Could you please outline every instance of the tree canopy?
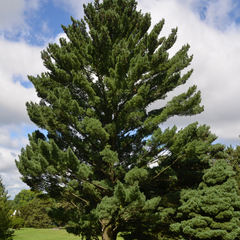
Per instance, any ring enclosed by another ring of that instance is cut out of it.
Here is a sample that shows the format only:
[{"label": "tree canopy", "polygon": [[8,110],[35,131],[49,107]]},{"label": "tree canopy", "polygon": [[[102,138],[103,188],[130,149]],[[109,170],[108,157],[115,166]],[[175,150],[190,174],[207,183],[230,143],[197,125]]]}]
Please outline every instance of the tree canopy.
[{"label": "tree canopy", "polygon": [[217,160],[211,168],[207,170],[203,177],[203,181],[196,190],[183,190],[181,194],[181,200],[182,204],[179,208],[177,217],[181,219],[181,221],[171,225],[171,229],[179,234],[179,239],[189,239],[190,236],[192,240],[203,239],[217,239],[230,240],[239,239],[240,235],[239,219],[240,215],[240,196],[237,194],[238,188],[236,181],[233,177],[235,174],[231,167],[227,164],[226,160]]},{"label": "tree canopy", "polygon": [[13,201],[12,200],[12,205],[14,209],[15,210],[22,206],[22,205],[26,205],[29,202],[35,197],[37,193],[30,190],[22,189],[15,197]]},{"label": "tree canopy", "polygon": [[54,202],[50,199],[46,199],[43,194],[38,192],[34,192],[30,190],[23,189],[16,195],[13,201],[13,207],[15,211],[15,222],[19,222],[19,217],[22,223],[17,226],[24,227],[28,227],[43,228],[50,227],[54,224],[52,224],[52,219],[48,216],[47,212],[48,208],[52,207]]},{"label": "tree canopy", "polygon": [[238,187],[238,195],[240,195],[240,146],[237,145],[234,149],[234,147],[230,145],[230,146],[225,149],[227,150],[225,150],[228,155],[227,161],[228,161],[233,168],[234,172],[236,173],[234,177],[236,179]]},{"label": "tree canopy", "polygon": [[8,202],[9,195],[8,197],[7,192],[5,189],[4,185],[3,185],[1,177],[0,178],[0,240],[11,240],[12,238],[13,231],[9,228],[11,228],[11,217],[10,206]]},{"label": "tree canopy", "polygon": [[[40,99],[39,103],[27,102],[28,117],[40,128],[48,131],[47,137],[38,130],[29,135],[30,143],[21,152],[19,159],[16,163],[24,181],[33,189],[44,191],[52,198],[61,199],[72,204],[73,208],[63,212],[69,220],[67,230],[73,234],[84,236],[88,239],[98,239],[99,234],[104,239],[116,239],[117,233],[124,232],[124,239],[155,239],[161,228],[166,235],[179,200],[179,191],[186,187],[197,187],[202,178],[203,170],[209,167],[209,159],[222,157],[223,145],[212,143],[216,138],[205,125],[199,127],[195,122],[179,132],[176,127],[162,129],[161,124],[173,116],[189,116],[203,112],[201,96],[195,85],[190,87],[187,91],[174,97],[163,106],[152,110],[150,105],[159,100],[164,100],[169,92],[186,82],[194,70],[183,71],[191,64],[192,56],[188,55],[189,45],[185,45],[170,58],[168,52],[177,40],[177,28],[173,29],[167,38],[160,35],[165,21],[161,20],[152,27],[150,14],[145,14],[137,10],[137,2],[133,0],[105,0],[101,3],[96,0],[84,7],[85,19],[78,20],[72,19],[72,25],[62,27],[68,39],[61,38],[59,44],[50,44],[42,53],[42,60],[48,71],[35,77],[29,75],[29,80],[33,83]],[[52,209],[52,215],[59,209]]]}]

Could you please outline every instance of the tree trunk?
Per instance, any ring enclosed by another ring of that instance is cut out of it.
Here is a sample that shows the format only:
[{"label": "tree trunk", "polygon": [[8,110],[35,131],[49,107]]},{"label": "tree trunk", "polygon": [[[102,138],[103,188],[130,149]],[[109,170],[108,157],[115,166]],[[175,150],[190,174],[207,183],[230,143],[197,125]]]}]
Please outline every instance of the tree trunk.
[{"label": "tree trunk", "polygon": [[102,221],[101,219],[102,229],[102,240],[116,240],[117,238],[117,234],[114,230],[113,232],[113,227],[110,223],[108,226],[109,221],[104,219]]}]

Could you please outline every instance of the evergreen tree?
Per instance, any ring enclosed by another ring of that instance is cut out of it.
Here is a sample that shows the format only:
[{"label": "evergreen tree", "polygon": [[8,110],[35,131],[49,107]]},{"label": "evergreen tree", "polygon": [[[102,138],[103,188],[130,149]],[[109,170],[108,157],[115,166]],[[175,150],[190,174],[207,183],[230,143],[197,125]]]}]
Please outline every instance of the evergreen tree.
[{"label": "evergreen tree", "polygon": [[194,240],[201,239],[232,240],[240,238],[240,229],[239,225],[240,209],[240,198],[237,194],[238,189],[236,181],[233,177],[235,174],[231,167],[227,164],[226,160],[217,160],[210,169],[207,170],[203,177],[203,181],[196,190],[182,190],[181,197],[182,206],[178,208],[179,212],[177,216],[182,220],[178,223],[171,224],[171,230],[179,234],[180,234],[179,239],[190,239]]},{"label": "evergreen tree", "polygon": [[49,207],[47,212],[49,216],[53,219],[53,223],[57,226],[60,227],[65,227],[69,220],[71,220],[72,216],[75,213],[76,209],[70,202],[65,200],[66,199],[52,199],[54,200],[53,205],[50,209]]},{"label": "evergreen tree", "polygon": [[10,207],[8,201],[8,196],[4,186],[2,183],[2,180],[0,176],[0,240],[11,240],[12,238],[13,231],[10,229],[11,225]]},{"label": "evergreen tree", "polygon": [[228,155],[228,161],[233,168],[233,169],[235,172],[236,173],[234,177],[237,182],[238,188],[238,195],[240,195],[240,146],[236,146],[236,148],[230,145],[230,146],[226,148],[226,152]]},{"label": "evergreen tree", "polygon": [[[101,3],[97,0],[84,7],[85,17],[80,21],[72,19],[72,25],[63,28],[69,40],[60,39],[60,44],[49,44],[47,50],[42,52],[42,59],[48,71],[36,77],[29,76],[41,100],[37,103],[27,103],[28,115],[38,127],[49,131],[46,137],[39,130],[29,135],[30,144],[21,152],[17,166],[23,176],[22,180],[32,188],[47,192],[52,198],[62,199],[72,204],[73,208],[63,212],[69,219],[67,230],[77,235],[80,234],[88,239],[98,239],[99,234],[104,239],[116,239],[118,232],[125,232],[125,238],[154,239],[160,225],[167,230],[179,198],[178,193],[184,186],[196,186],[201,180],[204,169],[209,167],[209,159],[213,157],[218,158],[223,146],[212,144],[216,137],[210,133],[209,128],[205,126],[197,127],[196,122],[178,133],[176,127],[162,130],[159,125],[174,115],[182,116],[198,114],[204,110],[200,105],[201,97],[195,86],[190,87],[188,91],[172,98],[166,105],[157,109],[149,110],[149,106],[156,101],[166,99],[167,93],[186,82],[192,74],[192,70],[181,75],[182,70],[189,66],[193,57],[188,55],[189,45],[184,45],[173,57],[169,57],[168,51],[175,43],[177,36],[177,29],[173,29],[168,37],[159,37],[164,24],[164,20],[159,21],[150,32],[151,22],[150,15],[136,10],[136,0],[105,0]],[[53,210],[51,214],[56,216],[58,209]]]}]

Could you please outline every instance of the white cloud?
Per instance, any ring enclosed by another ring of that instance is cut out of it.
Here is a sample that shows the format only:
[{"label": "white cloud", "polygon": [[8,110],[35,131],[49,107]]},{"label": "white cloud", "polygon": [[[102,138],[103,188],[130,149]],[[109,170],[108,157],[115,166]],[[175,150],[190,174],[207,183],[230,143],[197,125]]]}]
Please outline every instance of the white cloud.
[{"label": "white cloud", "polygon": [[[30,122],[26,112],[25,102],[30,101],[37,101],[37,97],[34,88],[26,88],[22,85],[24,81],[28,81],[27,74],[31,75],[35,75],[45,70],[42,64],[40,56],[40,48],[30,46],[22,42],[18,43],[8,42],[4,39],[0,39],[0,53],[1,51],[0,60],[0,107],[1,113],[0,122],[0,126],[5,124],[9,125],[11,123],[25,123],[29,124]],[[14,76],[19,76],[18,80],[14,81]]]},{"label": "white cloud", "polygon": [[0,29],[3,30],[11,30],[15,27],[20,26],[25,23],[24,22],[23,13],[24,13],[25,1],[23,0],[15,0],[9,1],[1,0],[0,2],[1,6],[0,11]]},{"label": "white cloud", "polygon": [[15,195],[19,193],[22,189],[29,189],[29,188],[25,183],[24,184],[20,178],[22,176],[17,172],[5,173],[1,173],[1,170],[0,172],[0,176],[2,177],[2,181],[4,185],[6,190],[8,191],[8,195],[10,196],[10,199],[14,199]]},{"label": "white cloud", "polygon": [[48,26],[48,22],[47,21],[43,21],[42,25],[42,29],[43,33],[49,33],[50,32],[50,28]]},{"label": "white cloud", "polygon": [[20,178],[21,176],[17,169],[15,165],[15,160],[19,154],[21,152],[14,150],[9,151],[5,148],[0,147],[0,175],[3,181],[3,183],[5,187],[8,191],[8,193],[11,197],[12,200],[16,194],[23,189],[29,189],[29,188],[25,183],[24,184]]},{"label": "white cloud", "polygon": [[46,1],[44,0],[14,0],[8,1],[0,0],[0,29],[1,31],[0,38],[0,114],[0,174],[3,178],[3,182],[11,195],[14,195],[23,188],[29,188],[19,179],[20,175],[15,165],[15,160],[20,152],[21,147],[25,146],[28,142],[26,135],[26,130],[34,128],[34,126],[29,119],[26,109],[25,104],[28,101],[38,101],[34,88],[26,88],[22,85],[26,85],[28,82],[27,75],[35,75],[45,71],[40,56],[41,47],[32,46],[23,41],[17,42],[6,40],[20,35],[20,39],[25,36],[29,35],[31,29],[28,24],[27,16],[34,14],[34,10],[38,10],[40,1]]},{"label": "white cloud", "polygon": [[83,1],[75,0],[54,0],[55,4],[58,6],[62,7],[65,11],[70,12],[70,13],[75,19],[79,19],[83,18],[84,14],[83,8],[83,4],[88,5],[86,4],[93,1],[89,0],[81,0]]},{"label": "white cloud", "polygon": [[[216,1],[220,5],[211,5],[207,15],[208,22],[201,21],[198,15],[191,10],[191,4],[195,1],[184,1],[168,0],[167,2],[162,0],[157,1],[153,0],[147,1],[139,1],[139,7],[145,12],[150,12],[154,24],[162,18],[165,18],[166,22],[162,35],[167,35],[173,27],[178,26],[178,39],[173,49],[172,53],[177,51],[183,44],[190,43],[190,54],[194,54],[194,58],[191,66],[194,70],[193,74],[186,85],[169,94],[170,97],[187,89],[187,87],[196,84],[202,93],[202,103],[205,107],[205,111],[201,114],[193,117],[175,117],[169,120],[164,126],[172,125],[176,124],[181,128],[192,122],[197,121],[202,124],[206,124],[211,126],[211,131],[215,134],[226,143],[232,142],[233,144],[239,142],[240,126],[240,111],[238,111],[238,107],[240,100],[239,90],[240,88],[240,44],[240,31],[233,23],[229,27],[222,31],[213,24],[216,19],[225,19],[227,11],[228,13],[234,5],[225,5],[224,1]],[[214,7],[219,7],[218,13],[213,12]]]},{"label": "white cloud", "polygon": [[220,0],[210,1],[204,0],[200,1],[196,0],[188,0],[191,4],[193,8],[199,12],[201,12],[202,17],[208,25],[223,30],[229,26],[230,23],[231,25],[231,20],[230,16],[232,11],[234,10],[235,4],[233,0],[227,0],[229,1],[224,0]]},{"label": "white cloud", "polygon": [[55,37],[49,40],[49,42],[58,44],[59,45],[60,44],[59,39],[62,38],[66,39],[68,42],[69,40],[67,36],[63,31],[62,33],[60,33]]},{"label": "white cloud", "polygon": [[[36,93],[35,93],[33,88],[27,89],[22,86],[19,82],[15,83],[12,82],[11,79],[5,78],[4,80],[0,81],[0,108],[1,114],[0,121],[0,125],[7,125],[15,123],[15,124],[20,123],[31,124],[27,115],[25,103],[32,100],[35,101],[37,100]],[[0,78],[4,75],[0,73]]]},{"label": "white cloud", "polygon": [[29,33],[29,26],[26,21],[26,14],[30,14],[35,10],[39,8],[41,0],[12,0],[10,1],[0,0],[0,29],[2,32],[1,36],[2,35],[7,33],[11,35],[19,34],[22,35],[28,35]]},{"label": "white cloud", "polygon": [[[13,155],[16,154],[16,155],[20,153],[18,152],[13,151],[9,151],[5,148],[1,148],[0,146],[0,173],[6,173],[8,172],[17,173],[16,166],[15,168],[15,163],[14,161],[15,159]],[[13,153],[15,154],[12,154]]]},{"label": "white cloud", "polygon": [[[0,40],[0,113],[0,174],[7,189],[12,197],[24,188],[28,188],[29,187],[20,180],[20,174],[15,165],[15,159],[17,159],[21,148],[26,146],[28,144],[27,131],[32,132],[32,129],[36,129],[36,127],[30,120],[27,113],[25,103],[30,101],[37,102],[39,101],[33,86],[29,88],[23,87],[30,82],[28,81],[27,75],[37,76],[36,75],[46,71],[46,69],[43,65],[40,52],[44,49],[46,49],[46,46],[34,46],[30,45],[23,40],[19,42],[8,41],[2,36]],[[59,43],[59,38],[62,37],[67,38],[66,33],[59,33],[56,37],[46,40],[46,45],[50,42]],[[47,31],[47,26],[45,30]]]},{"label": "white cloud", "polygon": [[43,48],[43,47],[32,46],[23,41],[19,42],[13,42],[9,41],[2,37],[0,39],[0,70],[6,74],[10,76],[17,75],[21,75],[25,80],[27,75],[35,75],[45,70],[43,66],[40,53]]},{"label": "white cloud", "polygon": [[24,136],[25,134],[23,131],[23,127],[20,125],[17,129],[17,126],[15,125],[5,125],[4,127],[0,127],[0,147],[7,149],[10,154],[13,153],[10,151],[14,150],[18,150],[25,146],[28,142],[28,140],[26,136]]}]

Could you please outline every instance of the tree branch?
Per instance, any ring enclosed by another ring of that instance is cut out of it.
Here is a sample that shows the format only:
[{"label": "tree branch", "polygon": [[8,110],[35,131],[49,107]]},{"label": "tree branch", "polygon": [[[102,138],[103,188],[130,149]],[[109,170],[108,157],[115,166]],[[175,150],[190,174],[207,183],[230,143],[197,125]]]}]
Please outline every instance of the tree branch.
[{"label": "tree branch", "polygon": [[174,159],[173,163],[168,166],[161,171],[155,176],[150,180],[152,180],[158,177],[158,176],[169,168],[178,160],[182,157],[182,155],[180,156],[175,160]]}]

